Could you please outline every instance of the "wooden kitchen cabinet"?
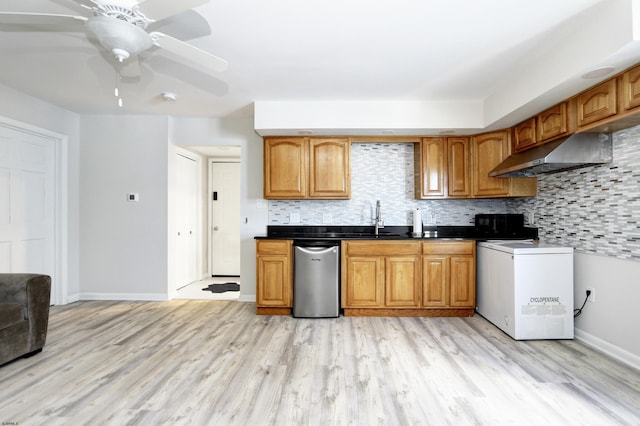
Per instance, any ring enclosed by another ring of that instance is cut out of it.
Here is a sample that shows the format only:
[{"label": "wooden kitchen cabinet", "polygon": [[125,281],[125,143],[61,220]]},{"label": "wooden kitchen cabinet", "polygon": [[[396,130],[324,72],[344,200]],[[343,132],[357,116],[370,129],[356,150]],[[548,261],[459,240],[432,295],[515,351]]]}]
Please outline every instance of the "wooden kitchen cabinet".
[{"label": "wooden kitchen cabinet", "polygon": [[471,161],[473,197],[480,198],[535,196],[537,192],[537,179],[533,177],[492,177],[488,174],[510,154],[510,138],[508,129],[479,135],[472,137],[471,152]]},{"label": "wooden kitchen cabinet", "polygon": [[447,193],[446,179],[447,169],[447,157],[446,138],[434,137],[436,138],[423,138],[422,141],[414,146],[414,151],[416,174],[416,198],[420,199],[439,198],[444,198]]},{"label": "wooden kitchen cabinet", "polygon": [[424,307],[430,307],[448,309],[464,309],[459,312],[463,315],[472,315],[475,307],[475,241],[451,241],[443,240],[422,243],[423,261],[423,290],[422,303]]},{"label": "wooden kitchen cabinet", "polygon": [[467,198],[471,196],[471,188],[470,139],[467,137],[449,137],[447,140],[447,196],[450,198]]},{"label": "wooden kitchen cabinet", "polygon": [[533,146],[537,143],[536,134],[536,119],[537,118],[533,117],[515,126],[513,132],[513,137],[514,149],[516,152],[524,150],[529,148]]},{"label": "wooden kitchen cabinet", "polygon": [[562,102],[519,124],[514,126],[512,134],[513,138],[513,147],[515,152],[520,152],[556,139],[569,133],[569,120],[567,112],[567,102]]},{"label": "wooden kitchen cabinet", "polygon": [[445,198],[469,198],[471,194],[470,187],[470,142],[468,137],[454,137],[448,138],[432,137],[424,138],[420,143],[415,145],[416,191],[416,199]]},{"label": "wooden kitchen cabinet", "polygon": [[348,139],[344,138],[311,138],[309,141],[309,198],[330,199],[337,199],[350,198],[350,143]]},{"label": "wooden kitchen cabinet", "polygon": [[622,106],[623,110],[628,111],[640,107],[640,66],[637,66],[626,71],[622,76],[622,91],[621,95],[622,101]]},{"label": "wooden kitchen cabinet", "polygon": [[290,315],[293,301],[292,240],[256,240],[257,285],[256,290],[257,315]]},{"label": "wooden kitchen cabinet", "polygon": [[566,102],[562,102],[540,113],[536,118],[536,123],[537,127],[536,134],[536,143],[541,144],[556,139],[569,133],[569,120]]},{"label": "wooden kitchen cabinet", "polygon": [[346,284],[342,288],[342,307],[376,308],[384,306],[384,258],[377,256],[349,256],[345,264],[346,270],[343,271],[347,278]]},{"label": "wooden kitchen cabinet", "polygon": [[383,242],[367,240],[348,240],[342,242],[342,306],[345,310],[345,315],[361,315],[367,309],[406,308],[416,308],[420,306],[421,281],[420,248],[420,242],[390,241]]},{"label": "wooden kitchen cabinet", "polygon": [[616,79],[610,79],[576,96],[577,125],[579,131],[583,128],[609,118],[617,114],[617,86]]},{"label": "wooden kitchen cabinet", "polygon": [[473,196],[478,197],[505,197],[509,195],[509,178],[490,177],[489,173],[506,158],[510,154],[509,145],[510,142],[508,133],[504,131],[499,131],[475,136],[472,139]]},{"label": "wooden kitchen cabinet", "polygon": [[385,258],[385,307],[419,307],[421,292],[420,287],[421,279],[420,258],[416,255],[410,256],[394,256]]},{"label": "wooden kitchen cabinet", "polygon": [[265,138],[264,143],[264,197],[268,199],[294,199],[307,197],[307,186],[308,142],[307,138]]},{"label": "wooden kitchen cabinet", "polygon": [[346,199],[350,197],[350,141],[346,138],[273,137],[264,139],[264,199]]},{"label": "wooden kitchen cabinet", "polygon": [[422,242],[354,240],[342,242],[342,304],[345,316],[472,316],[475,308],[475,241],[463,240],[445,240]]}]

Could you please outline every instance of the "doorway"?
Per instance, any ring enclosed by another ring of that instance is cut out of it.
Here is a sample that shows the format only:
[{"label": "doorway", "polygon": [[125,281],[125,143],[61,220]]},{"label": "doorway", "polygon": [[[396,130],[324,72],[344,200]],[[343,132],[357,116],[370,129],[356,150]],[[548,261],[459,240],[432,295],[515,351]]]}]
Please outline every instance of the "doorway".
[{"label": "doorway", "polygon": [[234,291],[216,292],[208,290],[210,285],[237,283],[241,286],[240,275],[240,235],[241,219],[240,215],[241,167],[241,148],[237,146],[188,146],[188,152],[197,156],[200,181],[198,216],[200,233],[198,246],[199,266],[198,280],[186,286],[178,286],[175,299],[228,300],[238,300],[240,292]]},{"label": "doorway", "polygon": [[198,225],[198,165],[196,160],[178,151],[176,155],[176,270],[176,289],[187,285],[198,280]]},{"label": "doorway", "polygon": [[62,206],[66,199],[66,192],[62,184],[66,162],[61,154],[66,146],[66,137],[0,117],[0,272],[9,273],[39,273],[51,276],[52,280],[50,304],[66,303],[66,285],[60,285],[64,272],[66,239],[62,226],[66,219]]},{"label": "doorway", "polygon": [[210,271],[212,277],[240,277],[240,163],[210,159],[209,163],[210,205]]}]

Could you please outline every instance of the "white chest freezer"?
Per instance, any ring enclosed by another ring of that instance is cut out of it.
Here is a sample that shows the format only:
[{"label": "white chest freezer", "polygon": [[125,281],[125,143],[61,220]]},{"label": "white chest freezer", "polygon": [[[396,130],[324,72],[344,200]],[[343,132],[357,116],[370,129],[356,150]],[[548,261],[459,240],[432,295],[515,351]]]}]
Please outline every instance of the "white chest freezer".
[{"label": "white chest freezer", "polygon": [[554,246],[539,242],[499,241],[493,242],[478,242],[477,251],[477,312],[516,340],[551,339],[570,339],[574,338],[573,297],[573,248]]}]

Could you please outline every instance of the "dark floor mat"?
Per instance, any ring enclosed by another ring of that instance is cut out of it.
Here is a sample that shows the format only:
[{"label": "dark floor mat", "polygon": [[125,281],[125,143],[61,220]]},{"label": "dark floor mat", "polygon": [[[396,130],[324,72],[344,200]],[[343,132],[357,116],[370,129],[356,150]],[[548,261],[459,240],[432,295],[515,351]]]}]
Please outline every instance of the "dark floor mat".
[{"label": "dark floor mat", "polygon": [[230,282],[226,283],[218,284],[211,284],[207,286],[209,287],[201,289],[204,291],[210,291],[213,293],[222,293],[230,291],[239,291],[240,287],[238,283]]}]

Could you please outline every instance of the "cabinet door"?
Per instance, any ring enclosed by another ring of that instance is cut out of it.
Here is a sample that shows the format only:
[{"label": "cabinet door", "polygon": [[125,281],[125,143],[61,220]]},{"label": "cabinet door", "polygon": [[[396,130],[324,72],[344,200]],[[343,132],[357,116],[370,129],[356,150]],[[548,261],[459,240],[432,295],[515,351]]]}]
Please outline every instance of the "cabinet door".
[{"label": "cabinet door", "polygon": [[421,287],[420,278],[420,265],[418,256],[410,256],[408,257],[387,257],[385,261],[385,306],[390,307],[420,307],[420,302]]},{"label": "cabinet door", "polygon": [[288,199],[305,198],[307,193],[307,183],[306,179],[308,158],[308,138],[265,138],[264,143],[264,198],[269,199]]},{"label": "cabinet door", "polygon": [[531,147],[536,144],[536,122],[535,117],[533,117],[515,126],[513,134],[514,140],[514,150],[518,152]]},{"label": "cabinet door", "polygon": [[470,163],[470,140],[466,137],[452,137],[447,139],[447,197],[458,197],[465,198],[471,196],[471,181],[470,174],[471,170]]},{"label": "cabinet door", "polygon": [[473,181],[473,195],[477,197],[485,197],[508,196],[510,183],[509,178],[490,177],[489,172],[502,162],[509,154],[509,137],[507,131],[500,131],[479,135],[472,138],[472,159]]},{"label": "cabinet door", "polygon": [[630,110],[640,106],[640,66],[631,69],[624,73],[622,79],[622,96],[623,108],[626,110]]},{"label": "cabinet door", "polygon": [[425,256],[423,259],[423,276],[422,305],[425,307],[447,307],[449,296],[448,293],[448,277],[449,263],[448,256]]},{"label": "cabinet door", "polygon": [[582,93],[577,96],[577,123],[578,127],[582,127],[594,123],[617,114],[616,79],[611,79]]},{"label": "cabinet door", "polygon": [[372,308],[384,306],[384,258],[380,257],[348,257],[346,263],[347,270],[346,275],[346,286],[344,282],[342,304],[344,308]]},{"label": "cabinet door", "polygon": [[568,119],[567,114],[567,106],[566,101],[557,105],[544,111],[538,115],[537,122],[537,139],[538,143],[543,143],[563,135],[567,133],[567,123]]},{"label": "cabinet door", "polygon": [[452,256],[450,260],[450,269],[449,273],[450,289],[450,296],[449,305],[452,307],[475,307],[475,264],[472,256],[460,257]]},{"label": "cabinet door", "polygon": [[418,198],[442,198],[446,196],[446,184],[445,180],[446,172],[446,142],[445,138],[423,138],[420,144],[420,158],[416,158],[420,167],[418,171],[419,181],[419,189]]},{"label": "cabinet door", "polygon": [[327,139],[319,138],[312,138],[309,142],[309,198],[350,198],[350,144],[347,138],[340,139],[336,138]]},{"label": "cabinet door", "polygon": [[292,291],[291,268],[288,256],[278,255],[257,255],[257,297],[256,302],[257,306],[272,307],[292,307]]}]

